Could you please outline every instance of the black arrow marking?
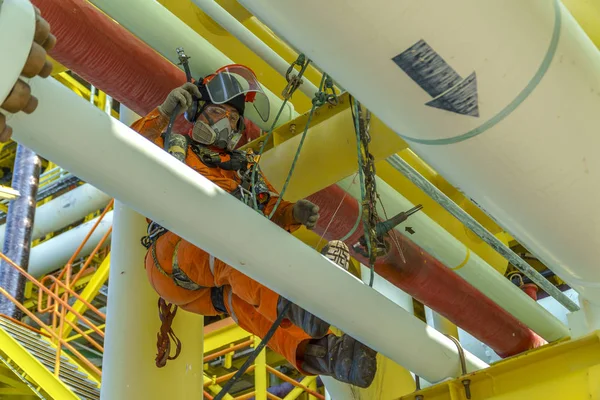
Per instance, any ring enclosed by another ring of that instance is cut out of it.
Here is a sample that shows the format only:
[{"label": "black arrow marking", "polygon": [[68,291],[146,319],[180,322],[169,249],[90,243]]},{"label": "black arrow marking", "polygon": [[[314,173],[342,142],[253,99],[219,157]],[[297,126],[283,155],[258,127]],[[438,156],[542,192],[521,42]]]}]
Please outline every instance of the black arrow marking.
[{"label": "black arrow marking", "polygon": [[411,47],[392,59],[405,73],[434,99],[425,105],[464,115],[479,117],[476,73],[474,72],[464,79],[437,54],[424,40],[420,40]]},{"label": "black arrow marking", "polygon": [[414,229],[411,227],[405,227],[405,231],[412,235],[413,234],[415,233]]}]

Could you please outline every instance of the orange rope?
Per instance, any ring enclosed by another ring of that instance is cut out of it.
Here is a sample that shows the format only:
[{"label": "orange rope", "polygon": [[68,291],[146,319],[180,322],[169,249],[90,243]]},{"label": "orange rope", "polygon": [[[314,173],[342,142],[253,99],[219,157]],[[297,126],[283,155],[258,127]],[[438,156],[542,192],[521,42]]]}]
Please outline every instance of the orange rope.
[{"label": "orange rope", "polygon": [[[156,366],[160,368],[165,366],[168,360],[172,360],[177,358],[181,351],[181,342],[172,329],[172,322],[177,312],[178,306],[167,303],[164,299],[159,298],[158,302],[159,316],[161,320],[161,325],[159,333],[157,335],[157,355],[155,360]],[[176,347],[175,353],[172,357],[170,354],[172,340]]]}]

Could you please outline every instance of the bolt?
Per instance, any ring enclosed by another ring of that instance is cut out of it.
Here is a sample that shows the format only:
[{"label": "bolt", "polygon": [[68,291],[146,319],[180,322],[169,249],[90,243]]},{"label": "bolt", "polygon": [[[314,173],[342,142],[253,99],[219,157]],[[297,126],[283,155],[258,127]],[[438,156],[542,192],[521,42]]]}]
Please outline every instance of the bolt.
[{"label": "bolt", "polygon": [[295,134],[296,132],[296,124],[291,124],[289,128],[290,133]]},{"label": "bolt", "polygon": [[415,400],[424,400],[424,396],[422,395],[417,395],[416,397],[415,395]]},{"label": "bolt", "polygon": [[466,379],[462,381],[462,383],[465,389],[465,394],[467,399],[471,399],[470,383],[471,383],[470,379]]}]

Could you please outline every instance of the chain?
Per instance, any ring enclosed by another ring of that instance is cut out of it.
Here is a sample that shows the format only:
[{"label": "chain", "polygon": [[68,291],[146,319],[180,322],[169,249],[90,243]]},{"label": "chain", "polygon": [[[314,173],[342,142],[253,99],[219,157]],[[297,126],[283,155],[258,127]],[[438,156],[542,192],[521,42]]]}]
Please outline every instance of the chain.
[{"label": "chain", "polygon": [[[261,157],[269,140],[284,109],[291,96],[298,87],[298,86],[293,85],[292,80],[289,76],[295,65],[302,65],[302,67],[298,74],[295,78],[301,79],[304,73],[312,60],[306,58],[304,54],[300,54],[297,59],[290,66],[286,75],[286,79],[288,82],[283,94],[284,100],[269,130],[265,136],[261,147],[257,156],[257,160],[253,165],[251,176],[251,187],[254,187],[259,166],[260,157]],[[252,196],[253,204],[253,208],[258,211],[258,205],[256,200],[256,196]]]},{"label": "chain", "polygon": [[371,140],[369,131],[371,115],[370,111],[363,108],[358,101],[354,100],[353,110],[357,140],[357,148],[359,168],[359,174],[361,179],[362,215],[363,228],[365,233],[364,239],[368,252],[369,264],[371,271],[371,276],[369,285],[372,286],[374,279],[374,267],[377,256],[386,251],[386,245],[383,239],[377,235],[376,227],[380,219],[378,215],[377,208],[378,197],[375,177],[376,173],[374,156],[369,152],[369,144]]}]

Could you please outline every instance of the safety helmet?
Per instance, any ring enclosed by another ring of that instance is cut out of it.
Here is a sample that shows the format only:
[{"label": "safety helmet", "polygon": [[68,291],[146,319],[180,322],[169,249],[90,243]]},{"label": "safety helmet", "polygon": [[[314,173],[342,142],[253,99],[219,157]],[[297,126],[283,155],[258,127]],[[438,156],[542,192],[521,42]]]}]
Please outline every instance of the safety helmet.
[{"label": "safety helmet", "polygon": [[239,112],[240,116],[244,115],[246,103],[252,103],[261,119],[266,122],[269,118],[270,107],[268,99],[254,73],[251,69],[243,65],[237,64],[231,64],[218,69],[215,73],[200,79],[195,83],[199,88],[202,98],[195,98],[191,109],[186,112],[186,119],[193,123],[195,122],[207,104],[228,104],[232,106]]}]

